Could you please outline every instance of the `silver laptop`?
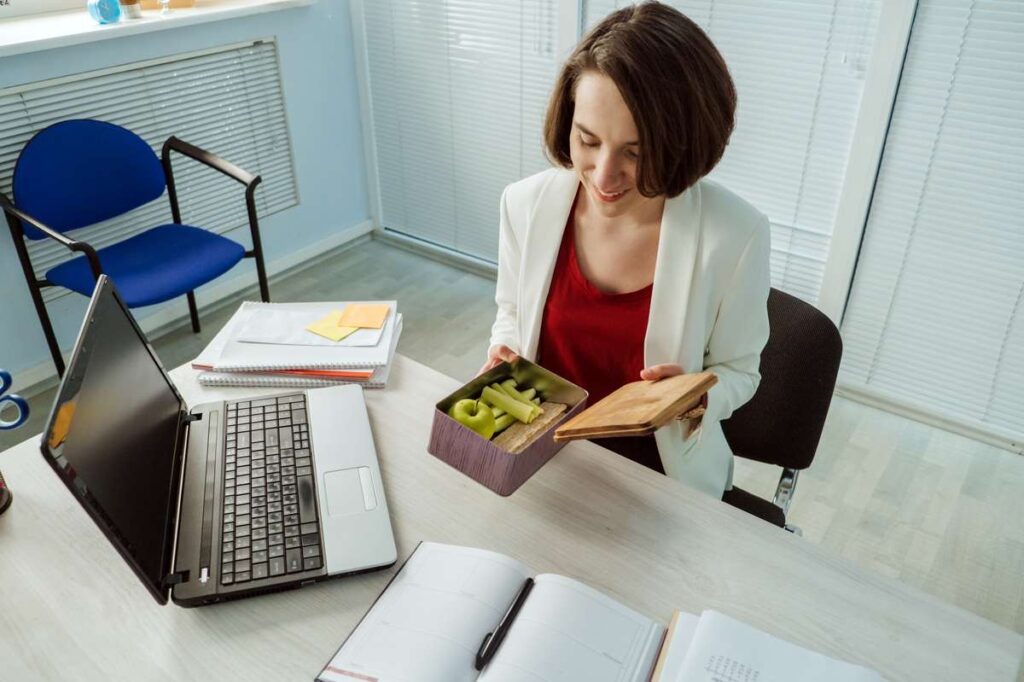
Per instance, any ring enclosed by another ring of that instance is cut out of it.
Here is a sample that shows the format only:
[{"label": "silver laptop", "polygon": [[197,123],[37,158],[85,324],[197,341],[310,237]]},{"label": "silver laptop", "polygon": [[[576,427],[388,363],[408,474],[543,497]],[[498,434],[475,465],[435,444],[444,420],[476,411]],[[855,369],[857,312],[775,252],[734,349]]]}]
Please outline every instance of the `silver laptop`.
[{"label": "silver laptop", "polygon": [[193,606],[305,585],[335,576],[390,566],[396,561],[397,552],[361,386],[347,385],[272,396],[205,403],[188,409],[108,277],[100,277],[41,442],[43,455],[158,602]]}]

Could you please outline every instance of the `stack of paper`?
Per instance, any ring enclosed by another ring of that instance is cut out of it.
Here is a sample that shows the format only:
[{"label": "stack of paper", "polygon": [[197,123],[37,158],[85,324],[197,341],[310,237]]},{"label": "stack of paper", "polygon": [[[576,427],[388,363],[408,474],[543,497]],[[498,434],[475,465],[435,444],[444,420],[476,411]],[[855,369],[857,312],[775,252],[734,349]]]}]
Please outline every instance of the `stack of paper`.
[{"label": "stack of paper", "polygon": [[191,365],[200,371],[199,382],[208,385],[313,387],[335,385],[341,383],[358,383],[367,387],[384,387],[402,329],[402,315],[397,313],[397,301],[371,301],[363,302],[257,303],[246,301]]},{"label": "stack of paper", "polygon": [[762,682],[886,682],[876,671],[828,657],[777,638],[715,611],[707,610],[700,617],[677,610],[672,621],[650,682],[711,682],[748,680]]}]

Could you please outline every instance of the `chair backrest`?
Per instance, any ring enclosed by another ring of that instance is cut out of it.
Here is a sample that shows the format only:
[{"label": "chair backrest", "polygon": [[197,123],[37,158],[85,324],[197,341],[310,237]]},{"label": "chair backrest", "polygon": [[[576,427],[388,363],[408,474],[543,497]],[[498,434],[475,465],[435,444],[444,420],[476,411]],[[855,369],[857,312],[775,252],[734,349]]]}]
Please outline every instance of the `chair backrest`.
[{"label": "chair backrest", "polygon": [[761,382],[753,398],[721,424],[725,435],[735,455],[794,469],[804,469],[811,465],[819,442],[837,378],[842,351],[842,342],[837,328],[827,316],[808,303],[772,288],[768,300],[770,332],[760,363]]},{"label": "chair backrest", "polygon": [[[84,227],[119,215],[152,201],[163,193],[166,183],[160,160],[146,142],[134,133],[120,126],[92,119],[75,119],[56,123],[38,132],[26,145],[20,154],[13,173],[12,184],[15,205],[47,226],[62,232]],[[25,225],[25,235],[33,240],[43,238],[43,233]]]}]

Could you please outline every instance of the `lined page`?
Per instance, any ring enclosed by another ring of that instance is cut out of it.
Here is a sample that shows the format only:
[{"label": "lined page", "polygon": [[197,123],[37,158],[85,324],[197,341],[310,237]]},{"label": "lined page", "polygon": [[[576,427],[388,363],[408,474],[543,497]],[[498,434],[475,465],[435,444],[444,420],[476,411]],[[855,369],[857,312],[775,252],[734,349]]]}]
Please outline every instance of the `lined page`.
[{"label": "lined page", "polygon": [[646,682],[652,672],[665,630],[663,626],[581,583],[561,576],[546,574],[537,577],[533,588],[499,651],[480,676],[480,682],[616,682]]},{"label": "lined page", "polygon": [[319,676],[323,682],[352,682],[357,679],[378,682],[455,682],[475,680],[474,660],[484,635],[494,629],[529,575],[529,569],[519,562],[499,554],[482,550],[426,542],[421,544],[371,610]]}]

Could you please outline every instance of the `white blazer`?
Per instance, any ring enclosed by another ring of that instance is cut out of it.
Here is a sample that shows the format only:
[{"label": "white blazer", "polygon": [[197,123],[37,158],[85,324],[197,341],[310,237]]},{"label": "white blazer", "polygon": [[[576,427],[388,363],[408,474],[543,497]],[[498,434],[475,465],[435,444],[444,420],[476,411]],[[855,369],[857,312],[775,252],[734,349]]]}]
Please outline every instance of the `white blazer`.
[{"label": "white blazer", "polygon": [[[759,356],[768,339],[767,299],[769,290],[769,224],[766,216],[722,186],[704,178],[680,195],[665,202],[644,349],[645,366],[673,362],[689,372],[705,369],[716,373],[719,382],[709,391],[707,410],[697,429],[679,420],[656,431],[655,437],[666,475],[718,498],[732,485],[733,457],[719,423],[752,397],[760,381]],[[554,167],[508,186],[501,197],[499,263],[496,295],[498,310],[489,343],[504,344],[529,361],[536,358],[545,303],[562,237],[580,183],[574,171]]]}]

